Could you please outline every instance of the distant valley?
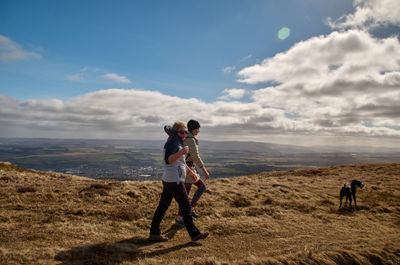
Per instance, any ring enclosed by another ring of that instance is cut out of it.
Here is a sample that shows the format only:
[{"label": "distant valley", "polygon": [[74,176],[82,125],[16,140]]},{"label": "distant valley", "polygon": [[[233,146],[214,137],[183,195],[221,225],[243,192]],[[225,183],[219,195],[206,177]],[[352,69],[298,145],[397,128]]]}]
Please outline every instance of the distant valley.
[{"label": "distant valley", "polygon": [[[79,175],[92,178],[101,179],[132,180],[155,180],[160,179],[163,170],[162,159],[162,149],[165,141],[81,139],[36,139],[14,138],[0,138],[0,161],[7,161],[22,167],[46,171],[51,171]],[[352,147],[306,147],[253,142],[218,142],[204,141],[200,140],[200,152],[213,178],[247,175],[267,171],[276,171],[339,165],[346,164],[385,163],[400,162],[400,151],[388,148]]]}]

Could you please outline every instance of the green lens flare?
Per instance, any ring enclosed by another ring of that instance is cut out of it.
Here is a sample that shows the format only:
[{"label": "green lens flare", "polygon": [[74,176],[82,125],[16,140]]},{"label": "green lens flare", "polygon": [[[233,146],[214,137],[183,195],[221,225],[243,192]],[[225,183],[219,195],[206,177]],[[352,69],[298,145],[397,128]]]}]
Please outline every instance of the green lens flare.
[{"label": "green lens flare", "polygon": [[290,29],[286,27],[284,27],[280,29],[278,33],[278,38],[282,40],[283,40],[289,37],[290,35]]}]

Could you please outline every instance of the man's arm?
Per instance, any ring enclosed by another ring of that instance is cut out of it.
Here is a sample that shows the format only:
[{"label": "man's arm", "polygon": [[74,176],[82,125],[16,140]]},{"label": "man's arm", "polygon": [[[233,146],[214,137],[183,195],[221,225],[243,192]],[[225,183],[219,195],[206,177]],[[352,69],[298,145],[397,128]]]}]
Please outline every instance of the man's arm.
[{"label": "man's arm", "polygon": [[198,147],[195,142],[195,139],[191,138],[187,138],[184,143],[189,147],[189,155],[191,159],[195,164],[198,167],[202,170],[206,180],[210,178],[210,176],[200,156],[199,152]]},{"label": "man's arm", "polygon": [[197,181],[198,176],[191,170],[189,166],[186,165],[186,170],[188,175],[189,174],[193,180],[193,181]]},{"label": "man's arm", "polygon": [[204,174],[205,178],[205,179],[209,179],[210,177],[210,176],[206,168],[205,167],[204,165],[202,168],[201,168]]},{"label": "man's arm", "polygon": [[187,145],[189,148],[189,156],[191,160],[197,167],[201,168],[205,165],[204,164],[200,156],[199,151],[194,138],[186,138],[184,144]]}]

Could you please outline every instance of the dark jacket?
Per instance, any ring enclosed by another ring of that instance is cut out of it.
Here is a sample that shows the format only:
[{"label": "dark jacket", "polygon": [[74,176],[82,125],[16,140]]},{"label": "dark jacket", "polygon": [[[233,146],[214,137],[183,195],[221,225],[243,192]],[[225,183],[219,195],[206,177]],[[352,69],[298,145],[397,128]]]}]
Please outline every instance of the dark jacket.
[{"label": "dark jacket", "polygon": [[176,153],[177,152],[183,147],[183,142],[181,138],[175,133],[167,140],[167,141],[164,146],[165,151],[164,160],[167,163],[165,164],[169,164],[168,159],[169,156]]}]

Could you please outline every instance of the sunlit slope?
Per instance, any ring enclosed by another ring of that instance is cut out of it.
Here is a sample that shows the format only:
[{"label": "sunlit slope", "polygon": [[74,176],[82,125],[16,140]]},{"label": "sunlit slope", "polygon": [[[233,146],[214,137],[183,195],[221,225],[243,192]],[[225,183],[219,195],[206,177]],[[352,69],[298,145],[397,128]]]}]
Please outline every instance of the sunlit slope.
[{"label": "sunlit slope", "polygon": [[[173,225],[177,207],[174,201],[162,223],[163,231],[172,239],[167,242],[151,244],[147,238],[152,215],[157,205],[161,189],[161,182],[133,182],[101,181],[63,174],[22,169],[7,163],[0,163],[0,264],[249,264],[400,264],[400,164],[364,165],[352,165],[282,172],[272,172],[233,178],[207,181],[208,189],[201,199],[196,211],[201,216],[195,222],[201,230],[210,231],[210,237],[200,243],[191,243],[185,229],[178,229]],[[367,186],[357,192],[359,209],[355,211],[338,211],[340,186],[353,179],[361,179]]]}]

